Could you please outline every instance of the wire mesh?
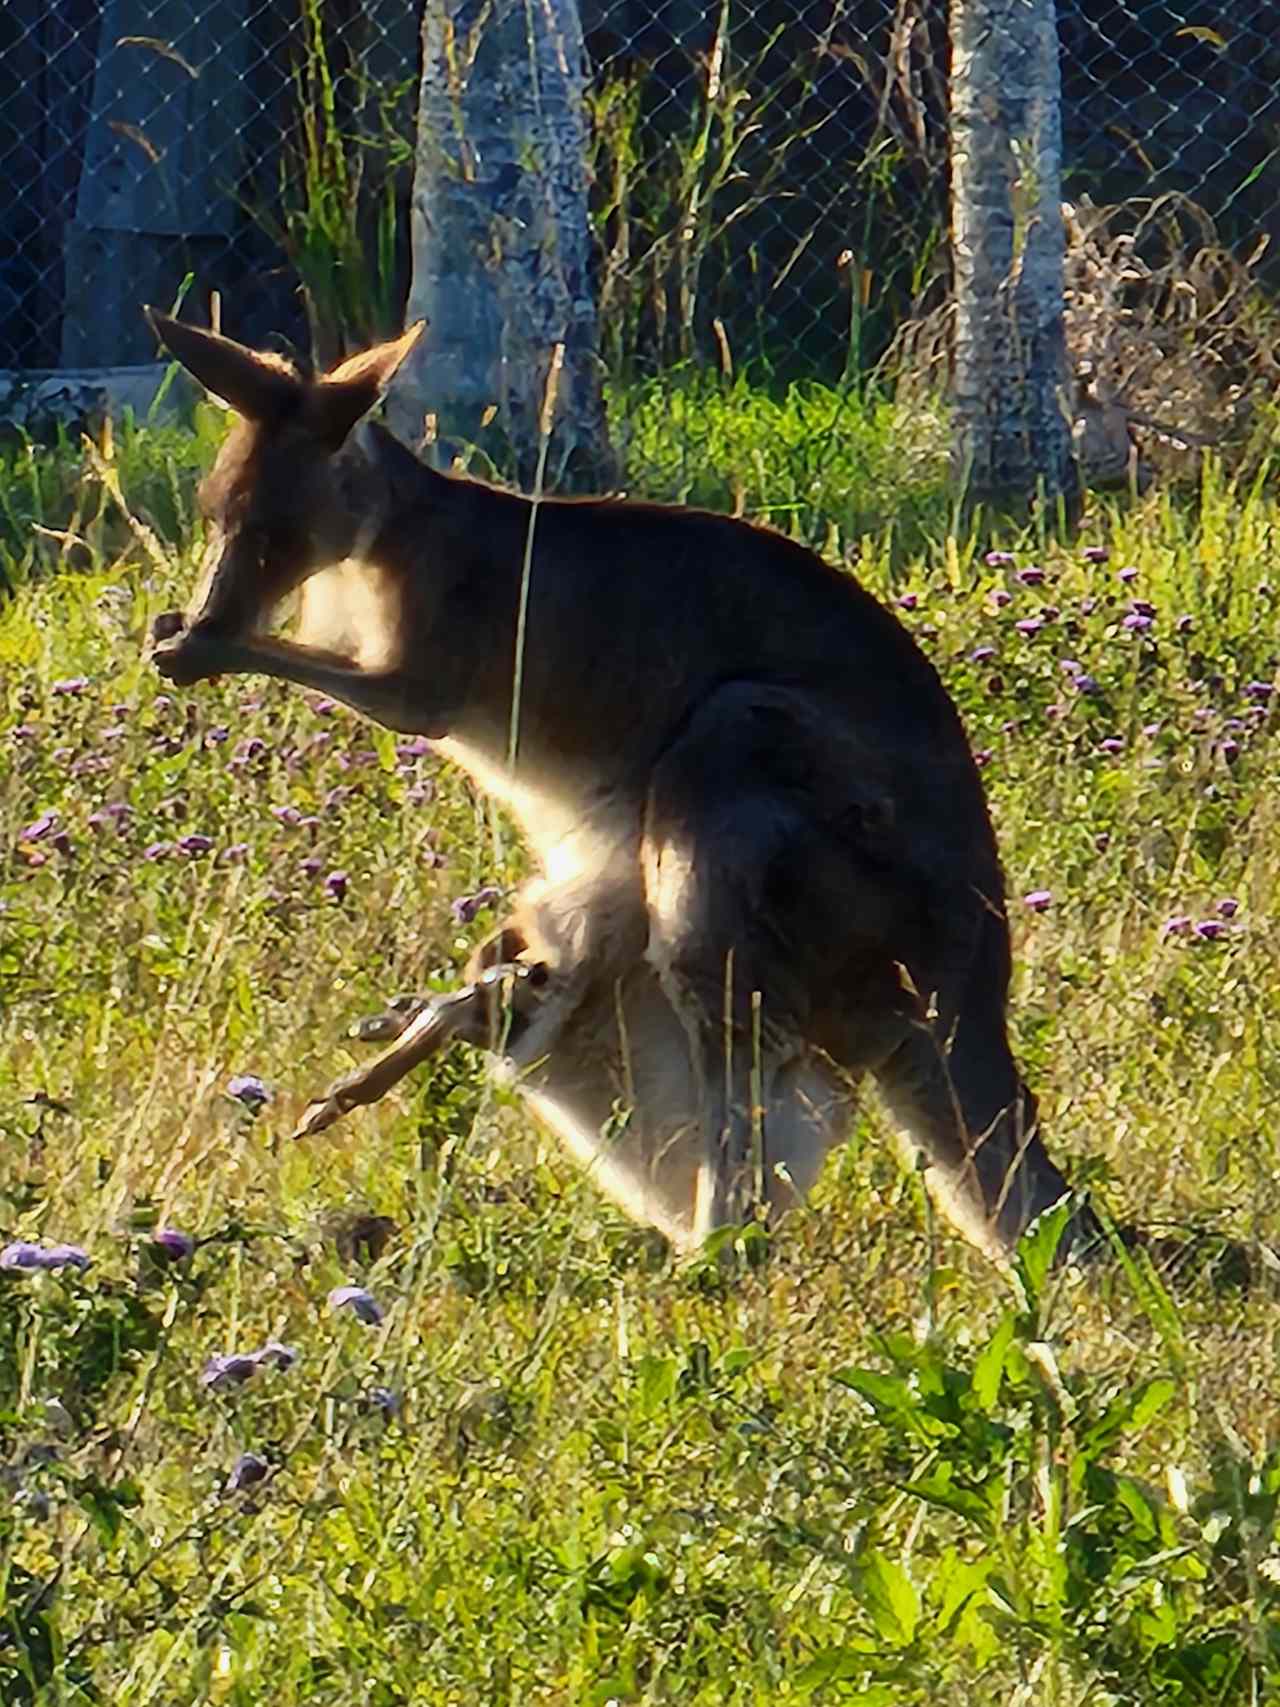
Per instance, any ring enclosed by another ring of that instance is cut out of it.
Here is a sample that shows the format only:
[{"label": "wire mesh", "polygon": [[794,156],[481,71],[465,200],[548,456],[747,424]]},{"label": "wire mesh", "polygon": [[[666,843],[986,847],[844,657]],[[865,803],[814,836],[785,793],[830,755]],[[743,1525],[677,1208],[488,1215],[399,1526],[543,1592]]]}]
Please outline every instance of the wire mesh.
[{"label": "wire mesh", "polygon": [[[79,369],[147,362],[156,354],[137,304],[220,291],[228,329],[253,342],[280,335],[324,358],[396,325],[406,294],[420,12],[412,0],[25,0],[0,8],[0,369]],[[946,0],[581,0],[589,70],[594,225],[603,352],[613,372],[647,372],[681,361],[758,363],[773,373],[835,375],[880,353],[930,278],[946,278],[947,53]],[[1280,220],[1280,0],[1241,0],[1208,16],[1191,0],[1060,0],[1066,193],[1103,203],[1175,189],[1202,204],[1228,245],[1251,250]]]}]

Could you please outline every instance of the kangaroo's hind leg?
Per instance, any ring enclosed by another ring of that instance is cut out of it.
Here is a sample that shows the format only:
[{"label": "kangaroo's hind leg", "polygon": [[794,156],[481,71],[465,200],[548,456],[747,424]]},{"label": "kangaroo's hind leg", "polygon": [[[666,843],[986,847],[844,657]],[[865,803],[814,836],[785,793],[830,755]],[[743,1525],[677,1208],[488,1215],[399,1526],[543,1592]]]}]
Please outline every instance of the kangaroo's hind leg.
[{"label": "kangaroo's hind leg", "polygon": [[[1007,1039],[1004,1007],[1009,974],[1008,943],[1002,916],[986,914],[976,934],[972,958],[956,989],[938,991],[936,1017],[907,1023],[901,1041],[874,1069],[878,1085],[893,1116],[928,1159],[930,1187],[946,1213],[970,1239],[996,1258],[1008,1255],[1033,1219],[1067,1195],[1069,1184],[1049,1155],[1040,1136],[1036,1100],[1018,1073]],[[1083,1207],[1064,1236],[1063,1253],[1097,1241],[1101,1235],[1093,1215]]]},{"label": "kangaroo's hind leg", "polygon": [[[696,1219],[701,1239],[723,1224],[740,1224],[770,1202],[779,1091],[806,1058],[818,972],[811,949],[829,840],[817,822],[806,781],[810,737],[807,705],[782,690],[744,683],[729,685],[710,698],[655,769],[649,793],[642,856],[649,920],[648,958],[682,1023],[701,1113],[703,1152]],[[793,1138],[787,1168],[811,1176],[834,1127],[826,1120],[814,1124],[801,1156]]]}]

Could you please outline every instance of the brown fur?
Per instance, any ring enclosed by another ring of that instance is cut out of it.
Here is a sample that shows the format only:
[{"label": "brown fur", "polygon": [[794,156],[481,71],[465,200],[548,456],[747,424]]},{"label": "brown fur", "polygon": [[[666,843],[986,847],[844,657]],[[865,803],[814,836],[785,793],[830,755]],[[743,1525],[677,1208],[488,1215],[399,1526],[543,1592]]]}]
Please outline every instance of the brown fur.
[{"label": "brown fur", "polygon": [[[176,683],[230,671],[264,672],[327,692],[392,728],[426,734],[517,814],[541,870],[461,991],[422,1010],[385,1055],[314,1105],[303,1130],[318,1130],[354,1104],[373,1100],[450,1037],[491,1044],[532,1107],[627,1210],[691,1249],[719,1226],[801,1198],[848,1123],[852,1085],[871,1072],[958,1224],[993,1254],[1007,1252],[1030,1220],[1067,1190],[1036,1132],[1035,1104],[1010,1059],[1004,1020],[1010,965],[1002,876],[980,782],[955,709],[934,670],[893,615],[849,577],[780,534],[719,515],[619,500],[533,500],[428,470],[378,425],[356,428],[411,346],[416,331],[311,382],[224,340],[155,316],[159,335],[202,382],[242,413],[201,493],[213,538],[204,587],[181,630],[156,648],[156,664]],[[300,589],[299,639],[267,638],[272,612]],[[532,536],[526,627],[516,669],[522,570]]]}]

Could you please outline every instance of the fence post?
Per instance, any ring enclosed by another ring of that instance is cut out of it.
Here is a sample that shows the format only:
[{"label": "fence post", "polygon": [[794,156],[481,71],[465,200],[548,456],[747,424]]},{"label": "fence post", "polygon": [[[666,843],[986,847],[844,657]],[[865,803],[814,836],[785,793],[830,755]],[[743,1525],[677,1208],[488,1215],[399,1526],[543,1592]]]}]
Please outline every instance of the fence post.
[{"label": "fence post", "polygon": [[546,461],[547,485],[595,487],[608,467],[588,206],[585,56],[576,0],[497,0],[485,9],[463,0],[426,0],[423,18],[423,63],[411,221],[413,272],[407,318],[427,320],[427,333],[392,390],[391,421],[411,441],[421,437],[424,413],[436,414],[446,440],[484,440],[488,416],[496,408],[497,430],[514,456],[519,479],[528,486],[538,466],[543,405],[553,352],[563,346],[554,428]]},{"label": "fence post", "polygon": [[1073,452],[1064,329],[1060,85],[1055,0],[951,0],[951,116],[952,226],[956,311],[955,365],[956,459],[970,502],[1020,508],[1040,494],[1047,505],[1061,503],[1070,518],[1079,507],[1079,483]]}]

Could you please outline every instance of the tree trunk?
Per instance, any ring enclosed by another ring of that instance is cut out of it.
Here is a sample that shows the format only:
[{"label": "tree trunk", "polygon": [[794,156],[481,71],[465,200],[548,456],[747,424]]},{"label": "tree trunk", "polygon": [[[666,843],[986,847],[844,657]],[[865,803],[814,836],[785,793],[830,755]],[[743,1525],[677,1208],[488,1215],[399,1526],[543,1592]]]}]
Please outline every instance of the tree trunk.
[{"label": "tree trunk", "polygon": [[953,251],[956,299],[955,396],[958,469],[971,501],[1020,508],[1037,499],[1075,514],[1080,490],[1073,454],[1064,325],[1059,61],[1054,0],[952,0],[951,141]]},{"label": "tree trunk", "polygon": [[[603,405],[588,209],[585,59],[576,0],[426,0],[423,21],[423,63],[412,212],[413,276],[407,317],[427,320],[427,333],[396,383],[391,402],[392,424],[412,443],[423,439],[424,417],[435,417],[440,461],[468,440],[513,463],[519,482],[533,484],[545,449],[544,485],[588,489],[607,482],[610,462]],[[544,404],[558,346],[564,358],[551,380],[555,409],[549,443],[542,447]]]}]

